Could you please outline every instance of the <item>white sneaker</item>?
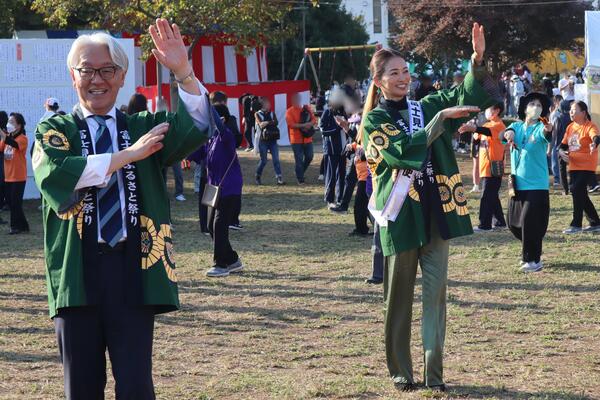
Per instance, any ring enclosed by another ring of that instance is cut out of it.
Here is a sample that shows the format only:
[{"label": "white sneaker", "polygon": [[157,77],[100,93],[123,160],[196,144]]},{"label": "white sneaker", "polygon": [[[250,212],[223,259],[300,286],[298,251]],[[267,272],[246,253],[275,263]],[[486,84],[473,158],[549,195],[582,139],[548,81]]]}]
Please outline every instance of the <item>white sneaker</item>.
[{"label": "white sneaker", "polygon": [[470,192],[473,193],[479,193],[480,191],[480,189],[478,185],[474,185]]},{"label": "white sneaker", "polygon": [[600,225],[591,225],[587,227],[582,229],[582,232],[586,232],[587,233],[600,231]]},{"label": "white sneaker", "polygon": [[335,203],[328,203],[327,208],[328,206],[328,209],[336,208],[338,205]]},{"label": "white sneaker", "polygon": [[228,269],[223,267],[215,266],[211,267],[206,273],[207,278],[208,277],[224,277],[229,276],[230,273]]},{"label": "white sneaker", "polygon": [[323,180],[324,182],[324,175],[322,174],[320,174],[318,178],[318,181],[322,182]]},{"label": "white sneaker", "polygon": [[180,202],[186,201],[186,199],[183,194],[179,194],[181,195],[178,195],[174,198],[178,201],[182,201]]},{"label": "white sneaker", "polygon": [[238,258],[238,260],[232,264],[227,266],[227,269],[229,273],[233,273],[242,271],[244,268],[244,266],[240,258]]},{"label": "white sneaker", "polygon": [[540,271],[543,267],[543,264],[541,260],[539,263],[531,262],[526,263],[520,268],[521,272],[527,273]]},{"label": "white sneaker", "polygon": [[583,229],[580,227],[576,227],[570,226],[569,228],[563,231],[563,234],[569,234],[567,235],[579,233],[583,232]]}]

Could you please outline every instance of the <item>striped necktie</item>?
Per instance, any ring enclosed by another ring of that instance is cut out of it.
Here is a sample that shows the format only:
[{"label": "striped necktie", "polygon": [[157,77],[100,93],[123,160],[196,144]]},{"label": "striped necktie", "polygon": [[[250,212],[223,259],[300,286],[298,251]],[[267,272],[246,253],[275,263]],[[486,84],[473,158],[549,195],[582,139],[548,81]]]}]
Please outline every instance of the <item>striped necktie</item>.
[{"label": "striped necktie", "polygon": [[[97,194],[98,198],[98,211],[100,230],[100,236],[109,246],[114,247],[123,235],[123,228],[119,187],[117,176],[117,171],[112,175],[106,187],[99,189]],[[112,141],[110,132],[106,124],[106,119],[111,117],[95,115],[93,118],[98,124],[98,129],[96,133],[95,152],[97,154],[113,153]]]}]

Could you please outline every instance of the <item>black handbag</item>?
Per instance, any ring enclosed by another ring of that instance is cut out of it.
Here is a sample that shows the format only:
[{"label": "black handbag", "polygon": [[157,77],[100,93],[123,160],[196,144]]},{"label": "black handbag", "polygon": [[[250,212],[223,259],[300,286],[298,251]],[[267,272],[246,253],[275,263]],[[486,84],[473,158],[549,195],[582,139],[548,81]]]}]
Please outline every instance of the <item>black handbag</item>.
[{"label": "black handbag", "polygon": [[213,208],[217,208],[219,201],[221,193],[221,186],[225,179],[227,175],[237,156],[235,154],[225,173],[223,176],[219,185],[206,184],[204,190],[201,201],[202,205]]},{"label": "black handbag", "polygon": [[[300,123],[308,123],[312,121],[310,111],[304,106],[300,114]],[[309,138],[313,137],[315,133],[315,129],[311,126],[310,128],[306,129],[300,129],[301,134],[302,133],[303,138]]]},{"label": "black handbag", "polygon": [[[267,141],[275,141],[280,139],[280,131],[277,125],[277,121],[276,117],[271,118],[273,119],[268,120],[266,119],[259,122],[271,121],[276,123],[274,124],[269,124],[263,128],[261,130],[260,140]],[[269,117],[271,114],[269,112]]]}]

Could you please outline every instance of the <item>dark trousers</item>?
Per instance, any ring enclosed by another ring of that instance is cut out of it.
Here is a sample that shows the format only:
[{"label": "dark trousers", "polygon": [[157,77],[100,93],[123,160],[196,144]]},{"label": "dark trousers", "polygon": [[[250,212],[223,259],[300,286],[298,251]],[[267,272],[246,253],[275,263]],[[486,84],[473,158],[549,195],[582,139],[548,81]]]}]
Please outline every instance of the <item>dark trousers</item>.
[{"label": "dark trousers", "polygon": [[345,163],[346,158],[339,155],[324,155],[325,161],[325,202],[330,203],[341,203],[344,191]]},{"label": "dark trousers", "polygon": [[597,212],[589,197],[587,187],[595,173],[591,171],[572,171],[569,173],[570,177],[570,186],[573,202],[573,217],[570,226],[577,227],[582,227],[582,222],[584,213],[590,225],[595,226],[600,224],[600,220]]},{"label": "dark trousers", "polygon": [[346,169],[344,181],[344,192],[340,208],[347,210],[351,201],[358,178],[357,177],[356,168],[354,162],[354,155],[346,161]]},{"label": "dark trousers", "polygon": [[6,199],[5,183],[4,168],[4,154],[0,152],[0,209],[2,209],[6,204],[7,206],[8,202]]},{"label": "dark trousers", "polygon": [[232,223],[235,211],[241,202],[241,195],[233,195],[231,196],[222,196],[219,200],[216,208],[209,208],[209,227],[214,243],[214,262],[216,266],[225,268],[238,260],[238,255],[233,249],[229,240],[229,227]]},{"label": "dark trousers", "polygon": [[199,221],[201,232],[209,232],[208,225],[208,207],[202,204],[202,197],[207,183],[207,179],[204,173],[200,180],[198,196],[199,217]]},{"label": "dark trousers", "polygon": [[21,182],[5,182],[6,195],[10,211],[10,228],[14,230],[25,231],[29,231],[29,226],[23,210],[23,198],[26,181]]},{"label": "dark trousers", "polygon": [[480,220],[479,228],[484,229],[491,229],[493,220],[495,218],[495,226],[506,226],[506,224],[499,195],[499,191],[501,186],[502,181],[502,177],[483,177],[481,181],[483,189],[482,195],[480,201],[479,220]]},{"label": "dark trousers", "polygon": [[373,242],[371,251],[372,255],[372,278],[380,280],[383,280],[384,266],[384,257],[380,237],[380,230],[379,226],[375,222],[374,227],[374,231]]},{"label": "dark trousers", "polygon": [[295,171],[296,177],[299,182],[304,182],[304,175],[306,171],[310,165],[314,157],[313,143],[307,143],[303,144],[292,144],[291,146],[294,154],[295,164]]},{"label": "dark trousers", "polygon": [[253,124],[247,122],[245,123],[244,132],[244,136],[246,140],[247,144],[249,148],[253,148]]},{"label": "dark trousers", "polygon": [[[183,175],[181,165],[179,161],[172,165],[173,177],[174,177],[175,191],[174,196],[183,195]],[[168,178],[167,174],[168,172],[168,168],[163,168],[162,171],[164,181],[166,186]]]},{"label": "dark trousers", "polygon": [[591,189],[597,186],[598,185],[598,181],[595,173],[594,173],[590,175],[588,184],[590,189]]},{"label": "dark trousers", "polygon": [[325,174],[325,156],[324,156],[321,158],[319,170],[319,174],[324,176]]},{"label": "dark trousers", "polygon": [[94,306],[65,308],[59,310],[54,322],[60,354],[64,369],[64,381],[66,398],[70,400],[103,400],[106,382],[106,362],[105,353],[108,348],[115,384],[116,399],[132,399],[138,400],[155,399],[152,375],[152,352],[154,321],[154,308],[150,307],[126,305],[124,301],[127,288],[124,283],[125,253],[121,251],[100,255],[99,267],[100,271],[99,285],[102,293],[101,305]]},{"label": "dark trousers", "polygon": [[232,220],[231,225],[240,225],[239,217],[241,213],[241,209],[242,205],[241,197],[240,195],[240,200],[238,203],[237,201],[233,210]]},{"label": "dark trousers", "polygon": [[369,217],[368,204],[369,199],[367,195],[366,188],[366,181],[358,181],[357,187],[357,191],[355,199],[354,208],[354,214],[355,228],[357,232],[365,234],[369,233],[369,228],[367,222]]},{"label": "dark trousers", "polygon": [[567,168],[569,164],[561,159],[560,158],[559,163],[560,183],[562,187],[565,194],[569,194],[569,185]]},{"label": "dark trousers", "polygon": [[527,262],[539,262],[542,254],[542,242],[547,230],[549,218],[549,192],[545,190],[528,190],[526,191],[517,191],[515,196],[510,199],[507,217],[509,227],[514,236],[522,242],[522,261]]}]

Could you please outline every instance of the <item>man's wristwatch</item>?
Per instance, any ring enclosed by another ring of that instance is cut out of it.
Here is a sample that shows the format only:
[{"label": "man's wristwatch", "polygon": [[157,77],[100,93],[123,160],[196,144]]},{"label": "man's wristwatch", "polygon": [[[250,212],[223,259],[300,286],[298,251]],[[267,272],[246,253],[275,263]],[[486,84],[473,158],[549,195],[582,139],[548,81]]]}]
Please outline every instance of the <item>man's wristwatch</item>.
[{"label": "man's wristwatch", "polygon": [[180,80],[175,77],[175,81],[180,85],[183,85],[191,82],[195,80],[195,77],[193,69],[192,68],[190,72],[187,76]]}]

